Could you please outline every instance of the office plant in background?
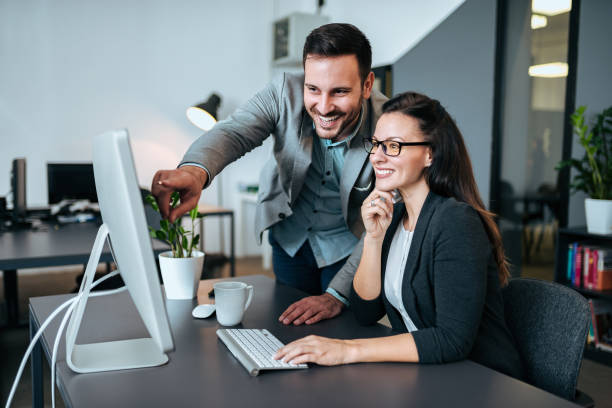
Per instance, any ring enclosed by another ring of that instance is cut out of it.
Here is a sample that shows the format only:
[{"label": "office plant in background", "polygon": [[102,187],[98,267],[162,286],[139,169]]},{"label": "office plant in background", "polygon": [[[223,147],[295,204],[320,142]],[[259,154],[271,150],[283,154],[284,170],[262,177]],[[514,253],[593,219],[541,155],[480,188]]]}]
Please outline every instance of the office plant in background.
[{"label": "office plant in background", "polygon": [[[160,222],[160,230],[149,227],[151,236],[166,242],[171,246],[171,250],[159,254],[160,267],[167,299],[191,299],[196,296],[198,283],[202,272],[204,257],[204,253],[196,249],[200,239],[200,234],[195,234],[196,220],[201,218],[196,207],[188,211],[191,223],[191,230],[186,230],[182,225],[182,218],[178,218],[173,224],[164,218]],[[172,192],[170,206],[175,209],[180,203],[178,192]],[[146,200],[156,212],[160,212],[158,204],[152,195],[147,195]]]},{"label": "office plant in background", "polygon": [[560,162],[555,169],[559,170],[567,166],[575,170],[573,179],[570,185],[572,192],[583,191],[590,197],[585,200],[585,210],[587,222],[587,229],[589,233],[604,234],[612,234],[612,106],[599,113],[591,127],[587,125],[585,118],[586,106],[580,106],[571,116],[574,133],[578,136],[579,142],[585,151],[584,156],[580,159],[572,159]]}]

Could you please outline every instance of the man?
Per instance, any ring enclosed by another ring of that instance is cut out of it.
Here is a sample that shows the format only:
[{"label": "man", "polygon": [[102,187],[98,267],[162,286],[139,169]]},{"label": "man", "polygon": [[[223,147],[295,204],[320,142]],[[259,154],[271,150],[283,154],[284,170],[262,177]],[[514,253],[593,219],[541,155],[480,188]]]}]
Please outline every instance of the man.
[{"label": "man", "polygon": [[[264,168],[260,177],[258,204],[256,210],[255,228],[259,243],[264,230],[268,229],[273,252],[273,265],[277,281],[305,291],[313,295],[291,305],[278,319],[285,324],[310,324],[339,314],[348,297],[361,252],[358,239],[364,230],[359,208],[373,186],[373,172],[361,140],[372,135],[386,97],[372,90],[374,76],[371,70],[371,49],[368,39],[355,27],[348,24],[327,24],[312,31],[305,41],[303,56],[304,75],[286,74],[271,83],[225,120],[218,123],[191,146],[177,169],[157,171],[153,179],[152,192],[157,198],[162,215],[172,221],[197,205],[201,192],[224,167],[259,145],[271,134],[274,138],[274,158]],[[168,195],[175,190],[181,194],[181,205],[170,212]]]}]

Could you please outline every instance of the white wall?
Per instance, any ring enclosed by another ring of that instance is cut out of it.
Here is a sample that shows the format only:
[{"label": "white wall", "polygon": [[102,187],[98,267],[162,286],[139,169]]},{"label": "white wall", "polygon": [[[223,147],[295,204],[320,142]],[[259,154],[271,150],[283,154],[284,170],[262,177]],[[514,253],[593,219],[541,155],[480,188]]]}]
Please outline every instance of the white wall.
[{"label": "white wall", "polygon": [[[45,163],[49,161],[83,162],[91,160],[91,137],[108,129],[124,127],[130,130],[139,180],[143,186],[148,186],[157,168],[174,168],[189,145],[201,133],[185,119],[185,110],[188,105],[206,98],[214,90],[224,99],[218,116],[224,118],[265,84],[276,70],[271,65],[271,21],[294,11],[316,12],[316,1],[258,0],[229,0],[221,1],[203,0],[128,2],[117,0],[98,2],[88,1],[0,0],[0,196],[8,192],[11,159],[23,156],[27,158],[27,194],[29,206],[45,205],[47,200]],[[372,43],[374,64],[381,65],[393,62],[455,9],[464,0],[404,1],[328,0],[322,10],[332,21],[353,23],[363,30]],[[228,167],[203,195],[203,201],[239,210],[237,182],[257,182],[259,171],[268,156],[269,147],[263,146]],[[207,221],[206,246],[209,251],[219,250],[217,222]],[[245,253],[257,253],[251,234],[248,243]],[[223,184],[222,200],[217,200],[219,183]],[[238,242],[243,227],[237,224]]]},{"label": "white wall", "polygon": [[[0,196],[9,191],[10,162],[14,157],[25,156],[27,160],[27,197],[29,206],[47,204],[46,161],[91,161],[91,137],[108,129],[124,127],[130,130],[139,180],[142,186],[149,186],[154,172],[160,168],[174,168],[189,145],[201,133],[185,117],[186,106],[207,97],[212,90],[222,95],[223,100],[219,114],[225,117],[269,80],[270,43],[268,34],[272,15],[272,2],[231,0],[221,2],[196,0],[176,2],[157,0],[142,2],[109,1],[97,2],[26,0],[22,1],[0,0],[0,137],[2,141],[0,152]],[[216,203],[217,196],[215,184],[204,196],[204,201]],[[214,249],[218,234],[207,234],[207,244]]]},{"label": "white wall", "polygon": [[[373,55],[373,66],[389,65],[393,63],[415,45],[466,0],[431,0],[427,2],[414,0],[382,0],[378,1],[364,0],[326,0],[324,5],[321,9],[321,14],[330,17],[330,22],[352,23],[365,33],[371,43]],[[312,13],[317,11],[317,1],[313,0],[274,0],[274,14],[276,18],[283,17],[292,12],[298,11]]]}]

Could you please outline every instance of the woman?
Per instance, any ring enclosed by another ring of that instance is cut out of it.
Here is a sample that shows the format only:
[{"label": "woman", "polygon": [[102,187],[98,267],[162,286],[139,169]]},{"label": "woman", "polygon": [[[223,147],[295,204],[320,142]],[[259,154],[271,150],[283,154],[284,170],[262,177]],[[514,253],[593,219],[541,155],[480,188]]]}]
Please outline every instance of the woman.
[{"label": "woman", "polygon": [[[278,351],[276,358],[295,363],[313,362],[324,365],[380,361],[443,363],[468,358],[517,378],[522,378],[522,364],[510,332],[505,323],[500,287],[507,283],[508,271],[499,231],[490,212],[485,210],[477,189],[468,153],[461,135],[453,120],[439,102],[417,93],[408,92],[397,96],[385,103],[373,137],[364,142],[376,175],[376,187],[362,205],[362,216],[366,230],[361,261],[355,276],[350,301],[357,318],[364,324],[372,324],[387,314],[394,330],[399,334],[382,338],[342,340],[311,336],[292,342]],[[402,201],[393,205],[393,191],[398,191]]]}]

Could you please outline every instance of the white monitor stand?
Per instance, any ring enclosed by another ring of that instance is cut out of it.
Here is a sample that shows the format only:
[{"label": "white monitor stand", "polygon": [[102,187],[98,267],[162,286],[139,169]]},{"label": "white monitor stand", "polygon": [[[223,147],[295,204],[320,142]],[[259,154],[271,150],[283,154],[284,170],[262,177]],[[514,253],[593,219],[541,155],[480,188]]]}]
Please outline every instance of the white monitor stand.
[{"label": "white monitor stand", "polygon": [[168,357],[160,348],[153,338],[144,338],[104,342],[88,344],[76,344],[77,335],[83,316],[96,270],[104,244],[108,235],[108,229],[104,223],[99,229],[86,269],[79,291],[80,298],[67,328],[66,336],[67,364],[75,372],[84,373],[117,370],[156,366],[164,364],[168,361]]}]

